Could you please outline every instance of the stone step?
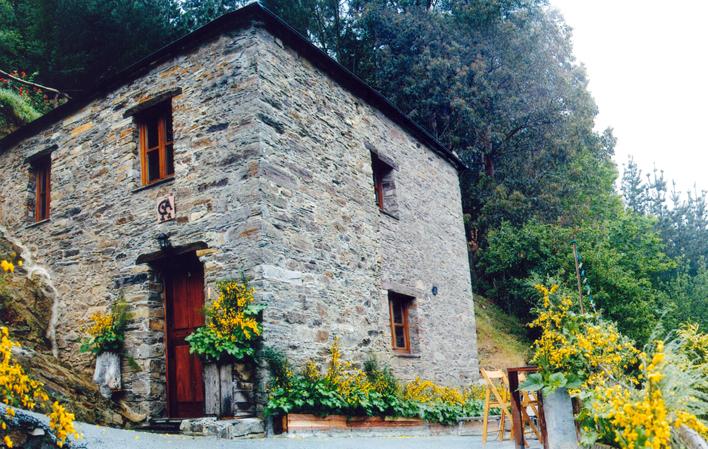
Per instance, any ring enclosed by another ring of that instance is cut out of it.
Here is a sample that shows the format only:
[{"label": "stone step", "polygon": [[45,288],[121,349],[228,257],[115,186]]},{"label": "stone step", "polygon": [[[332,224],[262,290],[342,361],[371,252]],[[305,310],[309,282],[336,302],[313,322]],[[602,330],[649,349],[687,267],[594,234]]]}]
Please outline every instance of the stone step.
[{"label": "stone step", "polygon": [[179,430],[181,434],[192,436],[211,436],[224,439],[251,438],[257,438],[265,436],[265,426],[262,418],[250,417],[227,419],[218,419],[214,417],[205,417],[207,418],[186,419],[182,420]]},{"label": "stone step", "polygon": [[163,433],[179,433],[182,419],[158,418],[154,418],[156,419],[151,419],[147,425],[140,427],[140,431],[141,430],[152,432]]}]

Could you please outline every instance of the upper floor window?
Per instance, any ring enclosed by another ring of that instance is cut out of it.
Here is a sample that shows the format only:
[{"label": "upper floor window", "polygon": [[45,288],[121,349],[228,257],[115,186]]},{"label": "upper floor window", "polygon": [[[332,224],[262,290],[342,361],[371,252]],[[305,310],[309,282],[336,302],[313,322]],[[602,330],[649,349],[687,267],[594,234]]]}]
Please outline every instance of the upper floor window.
[{"label": "upper floor window", "polygon": [[403,352],[407,353],[411,352],[410,329],[410,323],[409,310],[413,301],[412,297],[393,292],[388,293],[389,302],[390,322],[392,341],[392,347],[394,351]]},{"label": "upper floor window", "polygon": [[48,155],[36,160],[32,162],[32,169],[35,179],[35,204],[34,217],[36,222],[47,220],[50,215],[50,199],[51,157]]},{"label": "upper floor window", "polygon": [[372,166],[375,194],[375,200],[379,209],[386,211],[392,211],[394,204],[395,198],[393,195],[393,167],[385,162],[376,154],[372,152]]},{"label": "upper floor window", "polygon": [[141,177],[143,186],[174,176],[174,152],[173,145],[172,112],[169,101],[141,113],[136,119],[139,126],[139,134],[141,161]]}]

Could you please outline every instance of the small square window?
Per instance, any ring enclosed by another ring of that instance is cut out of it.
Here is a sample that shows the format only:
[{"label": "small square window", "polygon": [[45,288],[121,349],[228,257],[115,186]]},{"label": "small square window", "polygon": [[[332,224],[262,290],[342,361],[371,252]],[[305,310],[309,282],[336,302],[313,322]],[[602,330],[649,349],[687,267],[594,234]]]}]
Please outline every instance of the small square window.
[{"label": "small square window", "polygon": [[50,215],[51,178],[51,157],[48,155],[32,162],[32,171],[34,175],[35,188],[34,205],[34,219],[36,223],[48,219]]},{"label": "small square window", "polygon": [[392,346],[393,350],[398,352],[411,353],[410,328],[410,323],[409,310],[413,301],[412,297],[392,292],[388,292]]},{"label": "small square window", "polygon": [[172,124],[172,115],[171,104],[167,102],[154,107],[142,113],[136,118],[139,128],[141,163],[141,179],[143,185],[148,185],[174,176],[174,148]]},{"label": "small square window", "polygon": [[392,176],[393,168],[381,160],[376,154],[372,153],[372,165],[375,194],[375,201],[380,210],[386,210],[389,205],[386,197],[387,190],[386,185]]}]

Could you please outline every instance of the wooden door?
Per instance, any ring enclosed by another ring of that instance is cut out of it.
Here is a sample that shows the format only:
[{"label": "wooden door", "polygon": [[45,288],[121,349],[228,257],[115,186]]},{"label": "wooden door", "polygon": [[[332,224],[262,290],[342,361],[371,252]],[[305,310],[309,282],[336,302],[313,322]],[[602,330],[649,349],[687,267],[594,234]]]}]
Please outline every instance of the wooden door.
[{"label": "wooden door", "polygon": [[165,284],[167,381],[168,399],[168,415],[172,418],[204,417],[204,386],[201,363],[198,357],[189,353],[189,345],[184,339],[198,327],[204,324],[203,310],[204,304],[204,278],[203,267],[195,256],[176,259],[166,266],[163,274]]}]

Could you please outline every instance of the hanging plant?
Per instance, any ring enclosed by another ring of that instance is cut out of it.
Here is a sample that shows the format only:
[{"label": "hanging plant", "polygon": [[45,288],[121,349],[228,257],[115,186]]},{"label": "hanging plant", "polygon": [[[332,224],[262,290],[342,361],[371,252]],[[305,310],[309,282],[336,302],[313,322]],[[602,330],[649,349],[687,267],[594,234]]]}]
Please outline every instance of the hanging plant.
[{"label": "hanging plant", "polygon": [[125,329],[128,319],[127,308],[127,304],[124,300],[120,299],[112,306],[110,313],[100,312],[92,314],[89,319],[91,323],[86,331],[88,338],[84,339],[80,348],[80,352],[91,352],[97,355],[107,352],[119,352],[122,348],[125,338]]}]

